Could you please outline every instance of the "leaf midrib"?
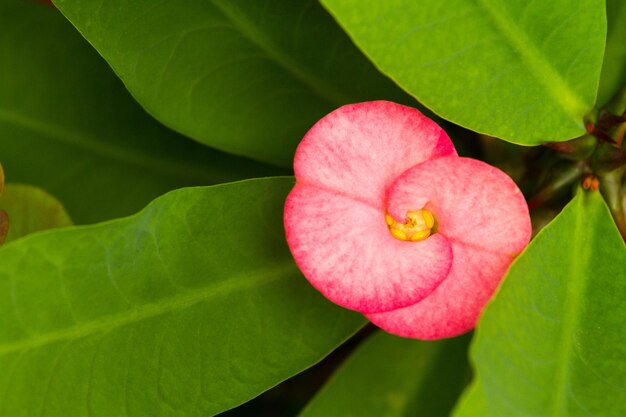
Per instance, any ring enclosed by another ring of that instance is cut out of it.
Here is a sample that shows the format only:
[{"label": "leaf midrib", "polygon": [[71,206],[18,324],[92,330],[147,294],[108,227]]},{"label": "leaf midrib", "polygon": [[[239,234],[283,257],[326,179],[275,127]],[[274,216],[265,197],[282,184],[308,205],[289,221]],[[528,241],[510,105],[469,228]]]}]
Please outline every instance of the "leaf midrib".
[{"label": "leaf midrib", "polygon": [[212,3],[248,41],[255,45],[268,55],[271,59],[294,76],[298,80],[306,85],[320,97],[334,105],[338,106],[354,101],[349,97],[344,95],[312,73],[302,68],[286,54],[248,19],[227,2],[219,0],[211,0]]},{"label": "leaf midrib", "polygon": [[38,334],[26,339],[10,343],[0,344],[0,356],[20,351],[33,349],[66,340],[74,340],[109,331],[166,314],[186,309],[207,301],[215,297],[256,287],[260,287],[285,278],[289,273],[298,271],[296,265],[290,260],[274,266],[245,272],[229,279],[200,289],[196,289],[165,299],[143,305],[114,315],[106,316],[102,319],[51,332]]},{"label": "leaf midrib", "polygon": [[533,76],[552,98],[554,102],[561,106],[565,112],[571,116],[576,125],[582,128],[583,118],[586,112],[590,110],[589,106],[572,90],[542,53],[528,38],[525,34],[506,13],[499,10],[486,0],[475,0],[477,5],[485,11],[491,19],[495,27],[508,41],[511,47],[518,53],[521,60]]},{"label": "leaf midrib", "polygon": [[44,135],[52,140],[96,155],[102,158],[122,163],[129,166],[146,168],[161,175],[166,174],[171,175],[176,178],[185,178],[194,180],[211,181],[209,176],[192,175],[185,165],[176,163],[172,158],[162,158],[137,152],[130,148],[124,148],[112,145],[111,143],[95,139],[82,132],[64,127],[60,127],[25,114],[0,108],[0,122],[9,124]]},{"label": "leaf midrib", "polygon": [[564,415],[562,408],[565,403],[567,379],[570,373],[570,365],[572,360],[575,330],[579,327],[582,310],[581,306],[587,286],[587,273],[590,256],[590,250],[584,246],[584,234],[593,232],[588,228],[590,215],[585,213],[586,208],[591,211],[591,207],[585,208],[583,196],[579,194],[578,208],[575,223],[572,228],[575,239],[574,251],[569,252],[574,254],[569,261],[569,277],[579,277],[579,279],[570,279],[566,285],[565,304],[563,308],[563,324],[559,342],[559,349],[554,386],[556,391],[555,395],[550,396],[551,402],[549,415],[553,417],[560,417]]}]

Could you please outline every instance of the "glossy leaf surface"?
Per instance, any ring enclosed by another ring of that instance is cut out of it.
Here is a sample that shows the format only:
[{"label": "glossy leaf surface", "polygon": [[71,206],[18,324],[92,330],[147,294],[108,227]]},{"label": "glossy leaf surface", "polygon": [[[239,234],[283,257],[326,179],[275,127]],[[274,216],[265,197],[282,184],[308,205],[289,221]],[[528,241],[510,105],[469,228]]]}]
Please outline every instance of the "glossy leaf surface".
[{"label": "glossy leaf surface", "polygon": [[234,407],[320,360],[364,324],[362,316],[339,308],[322,298],[299,273],[286,246],[282,229],[282,204],[294,180],[288,177],[174,191],[158,199],[136,216],[98,225],[46,232],[9,243],[0,249],[0,417],[36,416],[174,416],[205,417]]},{"label": "glossy leaf surface", "polygon": [[513,265],[493,302],[487,307],[479,324],[471,351],[478,377],[456,413],[456,417],[492,416],[529,417],[576,417],[591,416],[618,417],[626,415],[626,405],[624,401],[626,365],[626,347],[624,340],[626,285],[626,248],[599,193],[580,193],[552,222],[542,230]]},{"label": "glossy leaf surface", "polygon": [[77,223],[91,222],[132,214],[156,197],[172,189],[188,185],[204,185],[272,174],[276,169],[208,149],[174,133],[160,125],[140,108],[107,65],[62,15],[52,7],[25,0],[1,0],[0,5],[0,160],[4,166],[7,181],[32,184],[41,187],[59,198]]},{"label": "glossy leaf surface", "polygon": [[395,101],[411,100],[374,68],[353,45],[316,1],[269,0],[261,2],[245,0],[188,0],[169,2],[112,0],[104,1],[56,0],[55,4],[107,60],[139,102],[154,116],[168,126],[208,145],[233,153],[290,166],[297,143],[316,120],[343,104],[383,98]]},{"label": "glossy leaf surface", "polygon": [[6,237],[6,242],[20,238],[34,232],[55,228],[70,226],[73,223],[61,203],[51,195],[39,188],[28,185],[20,184],[7,184],[2,195],[0,197],[0,210],[4,210],[8,214],[9,222],[9,231]]},{"label": "glossy leaf surface", "polygon": [[409,0],[378,1],[374,0],[321,0],[360,47],[381,70],[438,115],[470,129],[517,143],[528,145],[569,139],[584,134],[583,118],[592,108],[595,101],[605,42],[606,24],[604,0],[533,2],[525,0],[428,0],[416,2]]},{"label": "glossy leaf surface", "polygon": [[380,331],[368,339],[352,355],[301,413],[299,417],[326,417],[330,416],[353,417],[440,417],[448,414],[467,381],[470,372],[466,357],[469,336],[433,342],[427,342],[400,338]]}]

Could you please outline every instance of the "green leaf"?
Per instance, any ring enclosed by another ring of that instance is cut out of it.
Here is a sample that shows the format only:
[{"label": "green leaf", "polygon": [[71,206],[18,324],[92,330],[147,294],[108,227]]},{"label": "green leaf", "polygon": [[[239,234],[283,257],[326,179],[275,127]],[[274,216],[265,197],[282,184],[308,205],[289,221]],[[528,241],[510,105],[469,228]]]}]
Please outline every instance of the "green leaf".
[{"label": "green leaf", "polygon": [[72,221],[59,201],[55,198],[41,189],[33,186],[20,184],[7,184],[0,199],[0,210],[4,210],[8,214],[9,220],[9,230],[6,240],[7,242],[27,235],[31,233],[48,229],[64,227],[72,225]]},{"label": "green leaf", "polygon": [[[7,213],[0,209],[0,246],[5,242],[8,232],[9,222]],[[4,172],[1,163],[0,165],[0,198],[4,190],[5,182]]]},{"label": "green leaf", "polygon": [[583,117],[594,106],[603,54],[606,29],[603,0],[532,2],[525,0],[425,0],[417,2],[410,0],[377,1],[373,0],[321,0],[324,4],[376,65],[421,102],[440,116],[470,129],[516,143],[528,145],[569,139],[585,133]]},{"label": "green leaf", "polygon": [[561,417],[595,416],[618,417],[626,415],[626,404],[624,400],[626,367],[626,345],[624,341],[626,286],[626,248],[599,192],[581,192],[563,210],[552,223],[542,230],[513,265],[496,297],[487,307],[481,319],[471,351],[478,377],[454,416]]},{"label": "green leaf", "polygon": [[324,299],[299,273],[286,245],[281,222],[284,200],[293,183],[293,178],[278,178],[176,190],[156,200],[136,216],[97,225],[51,231],[25,237],[0,248],[0,416],[103,416],[164,417],[171,416],[206,417],[236,406],[320,360],[364,324],[364,317],[336,306]]},{"label": "green leaf", "polygon": [[362,344],[302,412],[299,417],[327,417],[331,416],[352,417],[407,417],[411,416],[430,417],[439,417],[448,415],[466,383],[470,372],[466,357],[466,352],[469,336],[464,336],[460,338],[431,342],[403,339],[379,331]]},{"label": "green leaf", "polygon": [[108,66],[56,9],[27,0],[1,0],[0,6],[0,161],[4,165],[7,181],[32,184],[47,190],[62,201],[74,220],[79,223],[92,222],[132,214],[156,197],[172,189],[190,185],[205,185],[276,173],[276,169],[211,150],[170,131],[148,116],[132,98]]},{"label": "green leaf", "polygon": [[607,26],[607,32],[606,47],[600,80],[597,103],[601,106],[607,103],[621,88],[626,86],[626,3],[622,0],[606,0]]},{"label": "green leaf", "polygon": [[276,0],[260,2],[245,0],[189,0],[162,2],[150,0],[116,0],[102,1],[56,0],[55,4],[107,60],[139,102],[160,121],[176,130],[215,148],[265,161],[290,165],[296,145],[315,122],[333,109],[347,103],[385,98],[396,101],[413,101],[370,64],[315,0],[298,1]]}]

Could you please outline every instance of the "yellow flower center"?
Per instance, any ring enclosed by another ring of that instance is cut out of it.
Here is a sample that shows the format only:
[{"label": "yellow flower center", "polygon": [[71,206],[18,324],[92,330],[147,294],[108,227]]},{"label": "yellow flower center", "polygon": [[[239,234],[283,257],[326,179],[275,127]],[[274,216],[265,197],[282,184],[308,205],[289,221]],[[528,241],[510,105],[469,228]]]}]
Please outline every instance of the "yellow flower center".
[{"label": "yellow flower center", "polygon": [[390,232],[396,239],[404,241],[420,241],[429,237],[435,224],[435,219],[433,215],[429,210],[422,209],[420,210],[407,212],[406,217],[403,222],[397,222],[388,212],[385,216],[385,219]]}]

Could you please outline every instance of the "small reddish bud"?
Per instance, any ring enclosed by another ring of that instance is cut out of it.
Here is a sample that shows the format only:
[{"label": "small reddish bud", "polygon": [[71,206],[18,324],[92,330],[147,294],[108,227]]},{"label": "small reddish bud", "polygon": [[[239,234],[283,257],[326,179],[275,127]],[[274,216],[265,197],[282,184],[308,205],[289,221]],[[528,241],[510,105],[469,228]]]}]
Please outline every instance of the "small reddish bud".
[{"label": "small reddish bud", "polygon": [[600,183],[598,177],[592,174],[586,174],[582,179],[581,184],[584,190],[596,191],[600,188]]}]

